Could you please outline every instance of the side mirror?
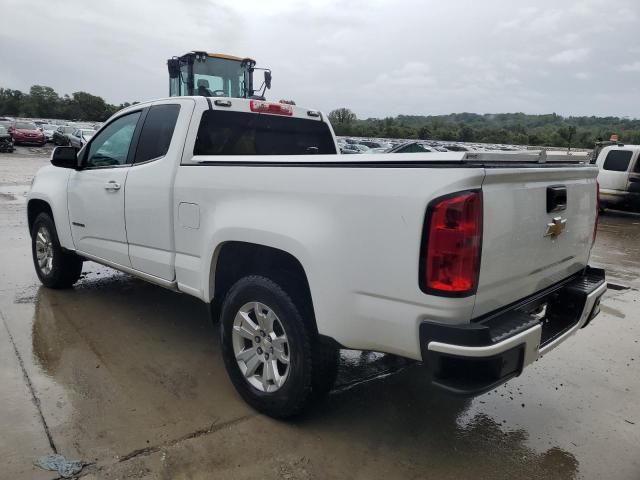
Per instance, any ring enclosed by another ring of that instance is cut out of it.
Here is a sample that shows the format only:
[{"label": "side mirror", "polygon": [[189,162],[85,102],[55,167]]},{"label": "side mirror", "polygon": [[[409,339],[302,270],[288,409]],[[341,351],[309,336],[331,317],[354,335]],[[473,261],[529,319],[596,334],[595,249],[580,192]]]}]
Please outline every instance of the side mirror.
[{"label": "side mirror", "polygon": [[59,146],[54,149],[52,153],[51,160],[51,164],[57,167],[66,168],[78,169],[79,167],[76,149],[74,147],[66,146]]},{"label": "side mirror", "polygon": [[265,70],[264,75],[264,79],[265,85],[267,89],[270,89],[271,87],[272,76],[271,71],[267,70]]}]

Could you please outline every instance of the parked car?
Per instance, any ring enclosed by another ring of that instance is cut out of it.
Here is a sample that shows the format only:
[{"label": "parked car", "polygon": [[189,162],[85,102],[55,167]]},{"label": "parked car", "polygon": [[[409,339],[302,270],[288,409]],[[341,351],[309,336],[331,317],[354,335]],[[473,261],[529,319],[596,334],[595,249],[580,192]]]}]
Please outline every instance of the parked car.
[{"label": "parked car", "polygon": [[352,154],[359,154],[363,152],[358,148],[357,148],[356,144],[348,143],[341,145],[340,148],[341,153]]},{"label": "parked car", "polygon": [[34,144],[40,146],[42,146],[47,142],[42,131],[36,127],[35,123],[21,121],[17,121],[9,128],[9,132],[13,138],[14,144]]},{"label": "parked car", "polygon": [[352,147],[354,147],[361,153],[370,153],[370,149],[371,150],[368,146],[361,144],[352,144]]},{"label": "parked car", "polygon": [[83,260],[95,261],[206,302],[219,322],[221,353],[230,381],[252,407],[274,417],[294,416],[331,387],[336,375],[340,348],[381,351],[427,363],[426,373],[435,385],[458,394],[475,395],[496,388],[566,340],[598,315],[600,299],[606,290],[604,270],[588,267],[597,224],[597,167],[565,154],[561,159],[524,154],[478,153],[467,163],[464,153],[399,155],[381,154],[357,162],[336,154],[336,143],[326,116],[298,106],[236,98],[220,107],[206,97],[174,97],[134,105],[117,112],[78,154],[73,147],[57,147],[49,165],[38,171],[27,198],[27,216],[35,271],[46,288],[71,287],[81,276]]},{"label": "parked car", "polygon": [[423,144],[416,141],[411,141],[396,146],[388,150],[387,149],[387,153],[423,153],[434,152],[431,148],[426,146]]},{"label": "parked car", "polygon": [[378,142],[364,140],[359,142],[361,143],[359,144],[364,145],[371,149],[378,148],[383,148],[383,147],[382,143]]},{"label": "parked car", "polygon": [[603,148],[599,154],[596,163],[599,168],[598,180],[600,188],[600,205],[602,209],[609,207],[621,207],[640,208],[640,145],[625,145],[619,144]]},{"label": "parked car", "polygon": [[72,134],[68,136],[69,140],[69,145],[79,150],[81,148],[90,140],[95,133],[95,130],[91,129],[79,128],[74,130]]},{"label": "parked car", "polygon": [[68,126],[59,126],[54,132],[52,138],[54,145],[59,146],[66,146],[70,145],[69,135],[71,135],[76,128],[72,126]]},{"label": "parked car", "polygon": [[447,144],[443,146],[449,151],[460,152],[465,152],[470,151],[470,148],[461,145],[455,144]]},{"label": "parked car", "polygon": [[14,144],[13,139],[6,128],[0,125],[0,152],[5,152],[10,153],[14,151]]},{"label": "parked car", "polygon": [[344,146],[340,146],[342,147],[339,147],[341,155],[342,154],[358,154],[362,153],[358,150],[356,149],[351,149]]},{"label": "parked car", "polygon": [[56,125],[48,124],[43,124],[42,126],[42,130],[44,135],[47,142],[52,142],[54,133],[57,128],[57,126]]}]

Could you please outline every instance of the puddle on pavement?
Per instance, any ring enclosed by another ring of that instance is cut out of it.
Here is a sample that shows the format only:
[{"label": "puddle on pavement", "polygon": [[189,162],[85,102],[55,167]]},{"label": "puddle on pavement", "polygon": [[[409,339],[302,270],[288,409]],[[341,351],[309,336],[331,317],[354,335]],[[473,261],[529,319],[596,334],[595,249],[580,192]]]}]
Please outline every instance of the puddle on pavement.
[{"label": "puddle on pavement", "polygon": [[[61,450],[89,460],[122,455],[147,446],[166,442],[215,423],[223,423],[253,413],[236,394],[226,376],[219,353],[216,332],[209,324],[205,306],[193,298],[176,294],[100,267],[89,269],[76,290],[56,291],[40,288],[36,294],[32,336],[33,355],[43,374],[66,391],[50,400],[43,391],[43,409],[47,418],[52,418],[52,433],[59,441]],[[464,422],[458,421],[471,402],[441,394],[430,386],[423,368],[414,362],[374,352],[343,351],[336,391],[299,422],[319,434],[329,435],[337,441],[369,443],[398,451],[401,456],[419,446],[422,453],[429,452],[429,460],[449,464],[450,448],[469,456],[484,455],[498,447],[513,457],[513,462],[544,473],[551,463],[557,468],[559,463],[569,469],[576,463],[571,454],[555,449],[536,453],[526,445],[526,434],[522,431],[506,431],[500,423],[479,414]]]}]

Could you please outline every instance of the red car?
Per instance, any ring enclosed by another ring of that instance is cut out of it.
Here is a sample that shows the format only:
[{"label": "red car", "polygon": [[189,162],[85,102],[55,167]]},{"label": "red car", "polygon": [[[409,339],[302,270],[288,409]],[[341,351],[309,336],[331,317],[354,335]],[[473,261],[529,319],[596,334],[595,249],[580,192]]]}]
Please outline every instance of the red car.
[{"label": "red car", "polygon": [[39,146],[45,145],[46,139],[42,131],[37,128],[35,124],[27,122],[16,122],[13,126],[9,128],[9,132],[13,139],[15,144],[35,144]]}]

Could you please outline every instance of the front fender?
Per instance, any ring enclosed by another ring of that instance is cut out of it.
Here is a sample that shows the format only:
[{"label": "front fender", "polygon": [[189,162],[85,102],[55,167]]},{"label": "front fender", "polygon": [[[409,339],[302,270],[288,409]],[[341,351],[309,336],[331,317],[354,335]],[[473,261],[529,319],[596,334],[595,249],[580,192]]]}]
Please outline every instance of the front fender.
[{"label": "front fender", "polygon": [[51,208],[59,240],[62,247],[71,250],[75,250],[75,246],[72,238],[67,205],[67,190],[68,180],[72,170],[49,166],[45,166],[38,171],[35,177],[30,191],[27,196],[27,205],[34,200],[40,200],[46,202]]}]

